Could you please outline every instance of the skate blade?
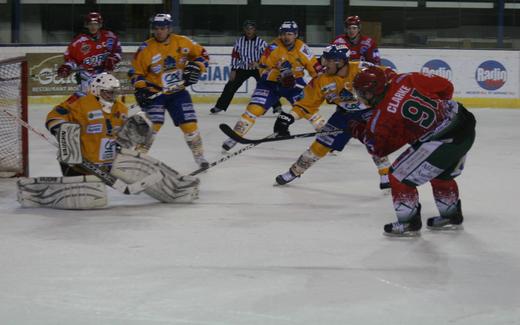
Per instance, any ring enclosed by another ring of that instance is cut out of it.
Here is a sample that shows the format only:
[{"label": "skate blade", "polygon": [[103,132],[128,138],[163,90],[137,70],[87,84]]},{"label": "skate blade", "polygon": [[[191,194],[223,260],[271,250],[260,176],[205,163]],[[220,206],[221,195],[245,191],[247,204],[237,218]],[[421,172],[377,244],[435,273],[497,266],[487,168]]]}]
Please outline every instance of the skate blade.
[{"label": "skate blade", "polygon": [[399,233],[391,233],[383,232],[383,235],[392,238],[411,238],[420,237],[421,235],[420,231],[407,231],[409,232]]},{"label": "skate blade", "polygon": [[382,195],[387,196],[391,194],[391,189],[389,188],[385,188],[387,189],[381,189],[381,191]]},{"label": "skate blade", "polygon": [[464,228],[462,224],[458,225],[449,224],[441,227],[439,227],[427,226],[427,229],[434,231],[452,231],[463,230]]}]

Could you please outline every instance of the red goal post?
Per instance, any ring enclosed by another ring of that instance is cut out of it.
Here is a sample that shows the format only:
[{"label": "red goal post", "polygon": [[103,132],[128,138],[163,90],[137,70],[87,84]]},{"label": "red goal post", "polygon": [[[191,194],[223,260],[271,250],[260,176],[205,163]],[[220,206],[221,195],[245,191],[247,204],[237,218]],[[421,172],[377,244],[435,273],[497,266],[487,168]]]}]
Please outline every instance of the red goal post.
[{"label": "red goal post", "polygon": [[27,62],[25,57],[17,57],[4,60],[0,60],[0,177],[7,177],[28,176],[29,172],[28,153],[28,134],[27,129],[23,127],[14,119],[5,113],[5,110],[28,122],[28,94],[27,90],[28,80],[28,69]]}]

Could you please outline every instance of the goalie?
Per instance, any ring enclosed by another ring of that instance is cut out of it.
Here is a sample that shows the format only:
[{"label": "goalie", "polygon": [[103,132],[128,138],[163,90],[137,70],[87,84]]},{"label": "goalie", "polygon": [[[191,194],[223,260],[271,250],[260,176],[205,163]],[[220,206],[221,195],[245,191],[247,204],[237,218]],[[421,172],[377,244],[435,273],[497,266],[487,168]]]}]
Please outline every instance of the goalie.
[{"label": "goalie", "polygon": [[18,182],[18,199],[22,206],[43,206],[66,209],[90,209],[104,207],[107,203],[105,184],[90,172],[86,165],[93,165],[102,172],[113,178],[119,179],[128,184],[129,193],[138,193],[142,191],[162,202],[190,202],[198,196],[199,179],[189,176],[183,176],[159,161],[135,150],[146,151],[152,142],[152,133],[151,124],[143,112],[127,118],[128,108],[116,98],[121,84],[118,79],[107,73],[102,73],[92,81],[89,93],[84,96],[73,96],[52,109],[47,116],[46,127],[58,140],[58,160],[64,177],[44,177],[24,179]]}]

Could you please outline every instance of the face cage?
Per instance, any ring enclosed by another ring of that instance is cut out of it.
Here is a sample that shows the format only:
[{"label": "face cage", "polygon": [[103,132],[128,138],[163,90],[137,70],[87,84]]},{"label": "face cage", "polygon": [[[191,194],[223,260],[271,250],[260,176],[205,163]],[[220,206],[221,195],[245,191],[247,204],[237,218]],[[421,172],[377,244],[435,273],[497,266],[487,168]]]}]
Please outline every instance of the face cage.
[{"label": "face cage", "polygon": [[117,89],[113,89],[109,90],[105,89],[101,89],[100,92],[100,98],[107,102],[114,103],[117,98],[119,94],[119,90]]}]

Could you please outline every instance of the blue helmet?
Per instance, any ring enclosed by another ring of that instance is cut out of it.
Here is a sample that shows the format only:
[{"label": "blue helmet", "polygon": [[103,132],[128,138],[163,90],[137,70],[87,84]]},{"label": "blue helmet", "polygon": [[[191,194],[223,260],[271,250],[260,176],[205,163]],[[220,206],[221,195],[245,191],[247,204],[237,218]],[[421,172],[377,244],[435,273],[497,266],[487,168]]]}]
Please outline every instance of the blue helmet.
[{"label": "blue helmet", "polygon": [[169,27],[171,26],[173,22],[170,14],[162,13],[161,14],[157,14],[153,17],[151,22],[152,28],[159,27],[165,27],[165,26]]},{"label": "blue helmet", "polygon": [[286,32],[290,32],[298,34],[298,26],[296,22],[294,21],[284,21],[279,28],[279,34]]},{"label": "blue helmet", "polygon": [[347,62],[348,62],[350,56],[350,52],[349,48],[345,45],[339,44],[338,45],[334,44],[336,45],[331,45],[326,47],[322,55],[322,57],[326,59],[339,60],[343,60]]}]

